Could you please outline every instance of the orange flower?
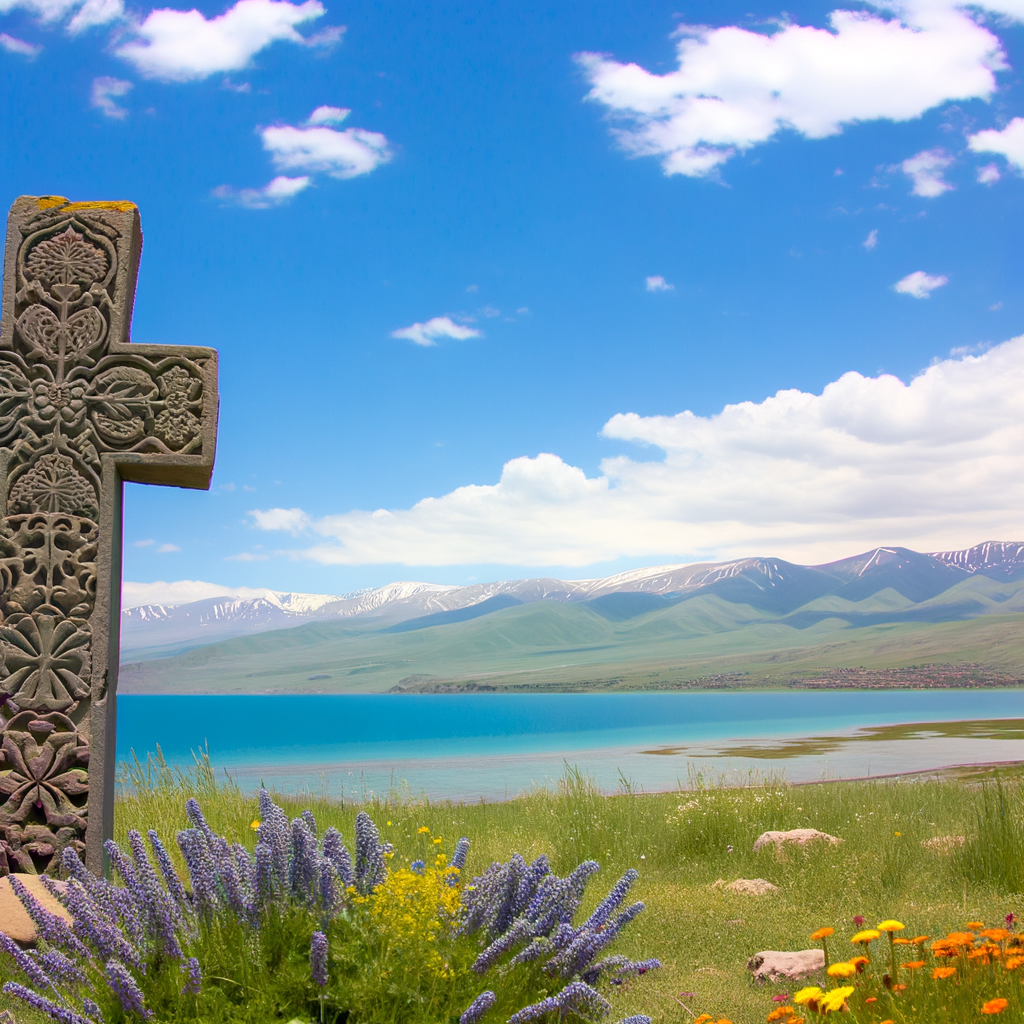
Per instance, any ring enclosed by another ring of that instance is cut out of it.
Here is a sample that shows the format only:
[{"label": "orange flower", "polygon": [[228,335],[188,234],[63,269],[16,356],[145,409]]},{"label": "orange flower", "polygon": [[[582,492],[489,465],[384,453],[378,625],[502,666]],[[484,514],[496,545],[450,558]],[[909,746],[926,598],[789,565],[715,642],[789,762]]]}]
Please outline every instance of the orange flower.
[{"label": "orange flower", "polygon": [[867,997],[864,1001],[869,1004],[872,1003],[877,1002],[877,997]]},{"label": "orange flower", "polygon": [[897,992],[905,990],[907,987],[907,985],[903,983],[898,983],[893,986],[893,991]]},{"label": "orange flower", "polygon": [[694,1024],[706,1024],[713,1021],[712,1014],[704,1013],[695,1019]]},{"label": "orange flower", "polygon": [[1011,933],[1002,928],[994,928],[981,931],[980,936],[991,940],[995,942],[1002,942],[1011,937]]},{"label": "orange flower", "polygon": [[919,935],[909,940],[911,944],[919,945],[924,943],[928,941],[929,936],[925,935]]},{"label": "orange flower", "polygon": [[972,945],[976,939],[976,935],[970,931],[963,932],[949,932],[945,940],[955,945],[963,946]]},{"label": "orange flower", "polygon": [[982,1014],[996,1014],[1000,1013],[1009,1005],[1007,999],[1003,998],[997,998],[987,1001],[981,1008]]},{"label": "orange flower", "polygon": [[944,979],[956,974],[956,967],[938,967],[933,970],[932,975],[933,979]]},{"label": "orange flower", "polygon": [[905,969],[916,970],[926,965],[926,961],[921,960],[902,963],[901,967]]},{"label": "orange flower", "polygon": [[767,1014],[767,1023],[770,1024],[783,1018],[794,1014],[795,1010],[789,1006],[781,1006]]},{"label": "orange flower", "polygon": [[823,927],[811,934],[810,939],[813,941],[820,941],[834,934],[834,929],[830,927]]},{"label": "orange flower", "polygon": [[1004,965],[1007,970],[1013,970],[1024,964],[1024,956],[1013,956],[1004,961]]},{"label": "orange flower", "polygon": [[914,940],[909,939],[905,938],[894,938],[893,941],[894,945],[910,945],[914,944]]},{"label": "orange flower", "polygon": [[984,927],[984,922],[976,921],[968,921],[965,926],[968,929],[979,929]]},{"label": "orange flower", "polygon": [[870,962],[869,958],[862,956],[856,956],[848,962],[856,968],[857,973],[863,973],[866,965]]},{"label": "orange flower", "polygon": [[957,954],[957,946],[945,940],[938,940],[932,944],[931,949],[934,956],[939,957],[955,957]]}]

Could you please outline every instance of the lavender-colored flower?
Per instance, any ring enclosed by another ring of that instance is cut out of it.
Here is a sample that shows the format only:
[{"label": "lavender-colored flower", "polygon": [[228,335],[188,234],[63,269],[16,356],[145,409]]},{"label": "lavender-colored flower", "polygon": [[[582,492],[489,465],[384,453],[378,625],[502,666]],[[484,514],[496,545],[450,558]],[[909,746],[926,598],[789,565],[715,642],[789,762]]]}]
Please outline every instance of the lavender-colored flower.
[{"label": "lavender-colored flower", "polygon": [[208,845],[212,845],[214,834],[207,822],[201,810],[199,803],[193,798],[189,798],[186,802],[185,809],[187,815],[194,826],[200,831]]},{"label": "lavender-colored flower", "polygon": [[536,894],[538,888],[545,877],[550,874],[548,858],[542,854],[531,864],[519,883],[513,903],[513,913],[517,916],[525,911]]},{"label": "lavender-colored flower", "polygon": [[83,1012],[89,1015],[90,1018],[94,1018],[96,1021],[103,1022],[104,1018],[100,1008],[91,998],[83,998],[82,1005]]},{"label": "lavender-colored flower", "polygon": [[556,998],[559,1002],[563,1019],[569,1011],[587,1020],[597,1020],[607,1015],[611,1009],[611,1004],[594,989],[585,983],[577,981],[569,983]]},{"label": "lavender-colored flower", "polygon": [[[88,950],[75,936],[66,922],[60,917],[46,910],[20,880],[17,874],[11,874],[9,878],[12,889],[35,924],[39,935],[53,946],[63,948],[78,955],[88,956]],[[41,876],[47,881],[46,876]]]},{"label": "lavender-colored flower", "polygon": [[197,995],[201,992],[202,972],[199,961],[194,957],[190,957],[183,963],[182,968],[186,975],[185,983],[180,993],[184,995],[190,994]]},{"label": "lavender-colored flower", "polygon": [[63,1024],[94,1024],[94,1022],[66,1008],[61,1006],[17,983],[9,982],[2,987],[4,993],[18,997],[31,1006]]},{"label": "lavender-colored flower", "polygon": [[461,871],[464,869],[470,847],[470,840],[466,837],[461,837],[457,842],[451,860],[451,866]]},{"label": "lavender-colored flower", "polygon": [[214,836],[210,844],[211,853],[220,890],[228,907],[240,918],[246,917],[247,909],[231,848],[225,839],[219,836]]},{"label": "lavender-colored flower", "polygon": [[316,820],[311,810],[307,809],[301,812],[301,816],[308,828],[312,836],[317,839],[319,835]]},{"label": "lavender-colored flower", "polygon": [[477,996],[467,1009],[463,1013],[460,1018],[459,1024],[475,1024],[496,1003],[496,996],[494,992],[488,990]]},{"label": "lavender-colored flower", "polygon": [[38,955],[39,964],[49,976],[64,984],[88,983],[87,977],[76,962],[57,949],[51,949]]},{"label": "lavender-colored flower", "polygon": [[414,860],[410,866],[410,870],[417,875],[424,875],[426,870],[425,862],[422,860]]},{"label": "lavender-colored flower", "polygon": [[509,1019],[508,1024],[522,1024],[561,1011],[561,1005],[557,997],[548,997],[539,1002],[526,1007],[514,1014]]},{"label": "lavender-colored flower", "polygon": [[117,996],[125,1013],[135,1013],[145,1020],[152,1016],[152,1011],[145,1009],[143,995],[135,979],[123,964],[115,960],[111,960],[106,965],[106,977],[111,989]]},{"label": "lavender-colored flower", "polygon": [[505,954],[521,942],[528,940],[531,935],[529,922],[521,918],[512,925],[507,932],[500,936],[484,950],[479,955],[471,966],[476,973],[483,974],[488,970]]},{"label": "lavender-colored flower", "polygon": [[325,832],[322,845],[324,858],[331,862],[342,884],[346,888],[354,884],[354,875],[350,855],[343,843],[340,833],[335,828],[331,827]]},{"label": "lavender-colored flower", "polygon": [[52,982],[38,962],[34,958],[24,951],[11,939],[4,933],[0,931],[0,949],[11,957],[20,970],[25,974],[36,988],[46,989],[53,988]]},{"label": "lavender-colored flower", "polygon": [[275,887],[281,891],[288,885],[289,875],[289,825],[287,816],[283,810],[274,803],[265,789],[259,791],[259,803],[261,823],[257,830],[257,838],[271,849],[273,856]]},{"label": "lavender-colored flower", "polygon": [[594,964],[581,972],[581,979],[591,985],[596,984],[603,973],[608,976],[608,981],[613,985],[620,985],[630,977],[644,974],[650,971],[661,967],[661,961],[655,958],[635,962],[624,956],[616,955],[605,959]]},{"label": "lavender-colored flower", "polygon": [[328,980],[327,964],[328,952],[328,941],[326,935],[320,931],[315,931],[312,936],[310,958],[311,975],[314,983],[321,988],[326,987]]},{"label": "lavender-colored flower", "polygon": [[165,848],[155,830],[148,830],[147,835],[164,879],[167,890],[180,908],[185,909],[188,904],[184,887]]},{"label": "lavender-colored flower", "polygon": [[640,875],[635,869],[629,869],[615,885],[608,894],[598,905],[586,923],[584,927],[596,928],[604,925],[625,897],[629,889]]},{"label": "lavender-colored flower", "polygon": [[191,881],[194,904],[197,911],[206,918],[210,917],[220,905],[217,882],[213,863],[208,846],[198,829],[181,830],[177,836],[177,841],[186,863]]},{"label": "lavender-colored flower", "polygon": [[652,1019],[646,1015],[636,1014],[623,1019],[617,1024],[652,1024]]},{"label": "lavender-colored flower", "polygon": [[326,922],[335,914],[337,907],[336,871],[330,861],[324,859],[320,861],[319,872],[319,901],[322,916]]},{"label": "lavender-colored flower", "polygon": [[129,944],[115,924],[94,901],[77,878],[69,880],[66,892],[68,901],[67,906],[73,918],[74,933],[82,942],[96,950],[102,959],[116,958],[131,962],[137,966],[137,956],[133,947]]},{"label": "lavender-colored flower", "polygon": [[310,904],[314,898],[314,889],[319,873],[316,841],[303,818],[295,818],[291,824],[291,857],[289,869],[289,887],[293,897],[303,903]]},{"label": "lavender-colored flower", "polygon": [[137,903],[148,918],[148,931],[155,938],[162,953],[172,958],[181,959],[182,953],[175,931],[177,923],[180,919],[177,906],[160,883],[149,861],[142,836],[134,829],[127,833],[137,874],[137,881],[134,887]]},{"label": "lavender-colored flower", "polygon": [[355,823],[356,844],[355,887],[364,895],[369,893],[383,881],[386,869],[384,857],[384,849],[380,843],[379,833],[372,819],[364,812],[358,812]]},{"label": "lavender-colored flower", "polygon": [[273,851],[270,846],[262,842],[257,842],[255,849],[255,876],[254,880],[256,899],[260,907],[264,906],[271,902],[275,894]]}]

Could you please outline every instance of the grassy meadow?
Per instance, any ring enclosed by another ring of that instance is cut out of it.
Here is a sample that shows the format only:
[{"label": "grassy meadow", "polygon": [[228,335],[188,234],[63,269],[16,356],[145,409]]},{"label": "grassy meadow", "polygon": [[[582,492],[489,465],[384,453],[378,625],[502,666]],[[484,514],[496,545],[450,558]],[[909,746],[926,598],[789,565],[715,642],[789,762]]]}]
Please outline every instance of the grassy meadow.
[{"label": "grassy meadow", "polygon": [[[641,872],[633,893],[648,907],[620,937],[614,950],[636,959],[659,957],[664,967],[627,983],[611,993],[615,1020],[632,1013],[648,1014],[655,1022],[688,1022],[705,1013],[739,1024],[762,1022],[777,1005],[771,997],[807,984],[755,987],[745,969],[748,958],[757,951],[809,949],[812,931],[833,926],[832,960],[846,959],[860,950],[849,943],[859,915],[871,926],[892,917],[907,925],[903,935],[941,937],[971,921],[1001,926],[1009,912],[1024,917],[1024,778],[1013,770],[997,775],[981,769],[943,777],[793,786],[768,780],[740,788],[720,788],[695,777],[690,789],[671,793],[602,795],[571,769],[557,790],[538,790],[503,803],[460,805],[395,797],[357,806],[309,796],[277,798],[292,816],[310,807],[322,829],[334,824],[350,842],[357,810],[367,810],[396,850],[395,866],[414,855],[419,828],[427,827],[451,846],[463,834],[473,841],[465,874],[471,876],[518,851],[528,859],[547,852],[554,871],[562,875],[587,858],[601,862],[601,873],[587,892],[592,905],[628,867]],[[183,808],[186,796],[197,796],[214,831],[252,848],[256,799],[205,771],[187,777],[151,776],[151,784],[123,787],[117,804],[116,839],[124,845],[128,829],[155,828],[171,848],[176,831],[188,825]],[[840,846],[822,844],[803,850],[751,852],[754,840],[764,830],[812,827],[842,838]],[[766,896],[729,894],[712,883],[762,877],[780,888]],[[897,1021],[980,1019],[972,993],[960,1010],[893,1018]],[[1011,976],[1013,997],[1001,1020],[1024,1020],[1020,970]],[[943,836],[965,836],[965,845],[950,852],[924,845]],[[889,949],[880,942],[872,953],[883,961]],[[856,1021],[882,1018],[853,1014]]]}]

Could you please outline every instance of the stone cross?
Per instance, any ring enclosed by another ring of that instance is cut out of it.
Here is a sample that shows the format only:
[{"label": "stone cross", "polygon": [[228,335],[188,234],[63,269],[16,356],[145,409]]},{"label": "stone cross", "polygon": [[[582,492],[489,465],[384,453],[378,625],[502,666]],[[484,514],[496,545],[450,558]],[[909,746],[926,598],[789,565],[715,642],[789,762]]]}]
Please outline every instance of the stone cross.
[{"label": "stone cross", "polygon": [[62,197],[19,197],[8,219],[0,329],[0,820],[0,875],[56,869],[64,848],[73,847],[96,873],[105,869],[104,841],[112,835],[122,539],[122,481],[208,489],[213,466],[218,408],[216,351],[206,347],[129,344],[129,334],[142,238],[138,208],[130,202],[70,202]]}]

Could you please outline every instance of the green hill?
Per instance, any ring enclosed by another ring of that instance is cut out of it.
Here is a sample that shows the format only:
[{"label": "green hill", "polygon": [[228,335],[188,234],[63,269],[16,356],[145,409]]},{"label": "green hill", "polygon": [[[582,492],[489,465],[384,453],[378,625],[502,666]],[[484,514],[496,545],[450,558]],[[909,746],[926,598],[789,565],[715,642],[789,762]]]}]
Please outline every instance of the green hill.
[{"label": "green hill", "polygon": [[[968,666],[977,681],[1024,681],[1024,581],[1004,583],[973,576],[928,599],[916,602],[888,587],[861,601],[851,601],[835,594],[816,597],[802,607],[781,615],[768,604],[758,608],[711,593],[676,602],[629,599],[641,595],[621,594],[577,604],[546,601],[506,606],[464,621],[423,622],[400,631],[351,623],[323,622],[223,641],[167,658],[122,665],[120,692],[363,692],[470,685],[474,688],[639,688],[696,685],[757,685],[805,682],[843,669],[906,670],[918,666]],[[912,679],[928,681],[919,670]]]}]

